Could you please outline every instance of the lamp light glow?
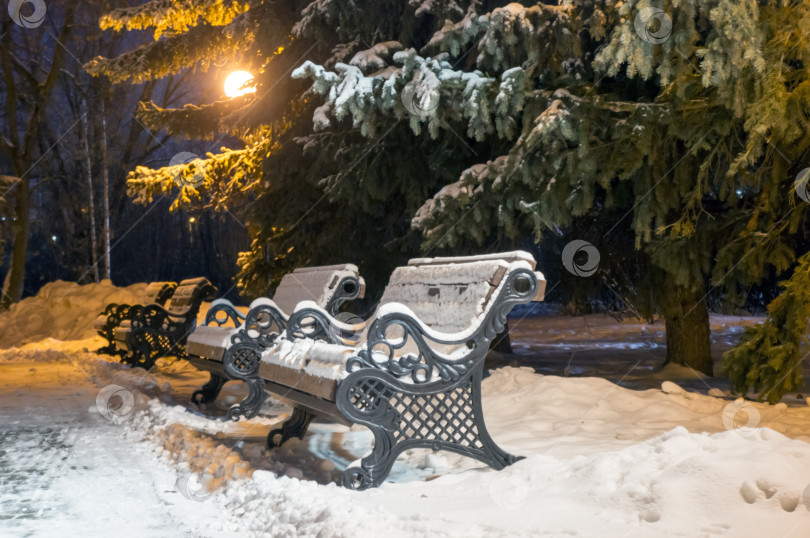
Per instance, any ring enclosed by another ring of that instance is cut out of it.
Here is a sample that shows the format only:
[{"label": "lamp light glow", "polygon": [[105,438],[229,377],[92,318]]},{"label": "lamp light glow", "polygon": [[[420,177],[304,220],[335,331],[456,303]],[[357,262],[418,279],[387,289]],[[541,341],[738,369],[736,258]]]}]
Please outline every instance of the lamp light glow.
[{"label": "lamp light glow", "polygon": [[231,98],[238,97],[250,93],[255,93],[256,89],[255,87],[242,87],[253,79],[253,75],[246,71],[235,71],[228,76],[224,84],[224,90],[226,95]]}]

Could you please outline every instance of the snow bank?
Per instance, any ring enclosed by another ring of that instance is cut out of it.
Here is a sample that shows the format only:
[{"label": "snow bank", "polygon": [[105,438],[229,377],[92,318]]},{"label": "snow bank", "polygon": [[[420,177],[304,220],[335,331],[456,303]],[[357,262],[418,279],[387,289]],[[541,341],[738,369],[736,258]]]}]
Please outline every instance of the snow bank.
[{"label": "snow bank", "polygon": [[[65,536],[106,535],[119,526],[125,536],[444,536],[456,538],[504,536],[653,537],[661,536],[802,537],[810,536],[810,406],[761,403],[728,399],[721,390],[706,396],[676,384],[684,373],[673,367],[646,374],[657,382],[657,388],[633,391],[601,378],[541,375],[528,368],[500,368],[483,381],[483,406],[488,429],[501,448],[526,458],[499,472],[455,453],[408,450],[397,459],[388,482],[376,490],[355,492],[336,486],[343,469],[369,452],[373,437],[363,428],[314,421],[306,437],[269,452],[264,445],[266,433],[289,416],[289,408],[264,406],[268,416],[234,422],[219,419],[240,384],[228,383],[221,397],[223,407],[208,407],[206,416],[187,404],[191,393],[207,379],[182,360],[147,372],[104,361],[102,356],[72,351],[75,342],[45,340],[33,345],[0,353],[0,431],[14,433],[0,437],[0,483],[11,464],[14,493],[0,491],[0,505],[32,499],[6,508],[13,525],[44,535],[49,531]],[[126,411],[114,416],[99,403],[98,395],[109,388],[126,395]],[[564,321],[543,320],[549,339],[569,338]],[[647,337],[630,324],[622,324],[627,344]],[[609,329],[591,326],[590,338],[579,330],[580,340],[602,340]],[[70,435],[42,438],[39,433],[66,429]],[[12,507],[31,509],[23,522]],[[64,310],[78,317],[79,308]]]},{"label": "snow bank", "polygon": [[148,284],[141,283],[122,288],[114,286],[110,280],[84,285],[66,282],[60,280],[46,284],[36,296],[27,298],[13,305],[8,312],[0,313],[0,348],[8,348],[42,340],[48,337],[59,340],[79,340],[93,337],[97,334],[93,329],[93,323],[99,313],[110,303],[124,303],[131,304],[139,302]]},{"label": "snow bank", "polygon": [[[264,447],[264,436],[276,421],[265,418],[235,423],[204,417],[178,404],[177,386],[169,387],[160,375],[100,363],[94,374],[95,384],[116,383],[135,394],[135,409],[122,425],[128,437],[136,433],[161,461],[177,471],[176,488],[193,491],[176,500],[179,509],[197,505],[200,512],[224,511],[225,517],[207,523],[207,537],[233,533],[242,536],[426,536],[472,537],[509,536],[752,536],[807,536],[810,526],[810,408],[745,402],[744,411],[757,420],[727,423],[728,408],[739,411],[734,400],[692,393],[667,380],[659,389],[633,391],[598,378],[568,378],[540,375],[527,368],[501,368],[483,381],[485,417],[492,436],[505,449],[526,458],[499,472],[453,453],[410,450],[400,456],[387,483],[375,490],[357,493],[337,486],[343,468],[369,451],[372,436],[363,428],[315,422],[304,441],[293,440],[271,452]],[[93,358],[89,353],[74,357],[80,364]],[[288,412],[276,410],[277,421],[285,419]]]},{"label": "snow bank", "polygon": [[[517,536],[706,536],[716,534],[739,537],[806,536],[810,529],[810,444],[773,431],[778,429],[805,440],[810,432],[810,409],[754,404],[762,420],[754,430],[726,430],[721,416],[731,401],[675,390],[630,391],[600,379],[570,379],[539,375],[525,369],[504,368],[484,381],[486,417],[497,443],[527,458],[500,472],[454,454],[407,451],[395,464],[394,480],[373,491],[358,492],[255,470],[252,479],[232,482],[206,502],[228,507],[233,516],[220,530],[279,536],[442,536],[462,537]],[[318,435],[332,438],[327,444],[351,451],[358,457],[370,446],[361,429],[319,431],[316,423],[309,444],[297,443],[293,450],[303,454],[311,453]]]}]

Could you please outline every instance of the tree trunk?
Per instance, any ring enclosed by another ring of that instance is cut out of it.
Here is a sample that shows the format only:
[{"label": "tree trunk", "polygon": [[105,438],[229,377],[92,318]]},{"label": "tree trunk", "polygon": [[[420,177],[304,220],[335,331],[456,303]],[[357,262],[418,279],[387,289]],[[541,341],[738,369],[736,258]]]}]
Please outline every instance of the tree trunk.
[{"label": "tree trunk", "polygon": [[14,303],[20,301],[23,292],[30,225],[30,190],[27,177],[18,181],[16,188],[15,216],[17,220],[13,223],[14,239],[9,267],[3,286],[3,296],[0,302],[0,310],[6,310]]},{"label": "tree trunk", "polygon": [[102,148],[102,164],[103,186],[103,200],[104,222],[103,228],[104,238],[104,274],[106,279],[111,279],[111,242],[109,192],[109,161],[107,141],[107,134],[106,115],[104,100],[101,100],[102,132],[101,140]]},{"label": "tree trunk", "polygon": [[703,288],[695,289],[682,287],[671,283],[671,278],[664,277],[664,285],[660,288],[663,294],[659,303],[665,320],[667,353],[666,362],[684,365],[708,375],[713,375],[713,364],[711,356],[709,314]]},{"label": "tree trunk", "polygon": [[90,228],[91,242],[91,259],[94,282],[99,282],[99,274],[97,252],[96,220],[95,209],[94,188],[92,174],[92,163],[90,150],[89,131],[87,116],[86,98],[84,101],[83,114],[81,117],[85,155],[85,165],[88,183]]}]

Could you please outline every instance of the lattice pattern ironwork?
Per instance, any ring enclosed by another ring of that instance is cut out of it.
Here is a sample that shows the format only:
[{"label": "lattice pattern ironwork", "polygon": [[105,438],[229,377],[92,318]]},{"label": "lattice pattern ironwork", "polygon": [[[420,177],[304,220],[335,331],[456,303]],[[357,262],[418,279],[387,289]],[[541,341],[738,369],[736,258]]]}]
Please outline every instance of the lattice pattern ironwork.
[{"label": "lattice pattern ironwork", "polygon": [[258,370],[261,357],[254,349],[246,346],[237,345],[232,348],[232,355],[230,362],[233,368],[244,375],[250,375]]},{"label": "lattice pattern ironwork", "polygon": [[133,366],[139,366],[149,370],[158,358],[168,355],[172,351],[173,343],[172,339],[166,335],[150,329],[137,330],[131,335],[132,341],[132,349],[129,355],[122,360]]},{"label": "lattice pattern ironwork", "polygon": [[195,324],[198,310],[203,301],[213,299],[216,295],[218,289],[204,278],[186,280],[177,288],[171,302],[167,308],[154,304],[132,307],[131,322],[125,337],[128,354],[121,360],[132,365],[150,369],[157,359],[171,354],[180,357],[185,356],[185,345],[187,336]]},{"label": "lattice pattern ironwork", "polygon": [[382,405],[386,405],[386,413],[393,413],[393,435],[396,442],[411,440],[440,441],[478,449],[484,449],[476,423],[477,419],[474,407],[471,381],[461,386],[448,391],[431,394],[417,394],[396,391],[391,387],[374,380],[366,380],[350,389],[350,403],[361,412],[373,413]]}]

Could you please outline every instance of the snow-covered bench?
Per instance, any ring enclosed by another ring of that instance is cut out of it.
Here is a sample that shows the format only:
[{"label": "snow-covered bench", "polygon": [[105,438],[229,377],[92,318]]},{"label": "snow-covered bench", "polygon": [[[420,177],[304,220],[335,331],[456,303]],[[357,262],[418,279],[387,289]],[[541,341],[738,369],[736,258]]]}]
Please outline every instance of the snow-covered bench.
[{"label": "snow-covered bench", "polygon": [[[107,305],[105,309],[95,320],[94,327],[98,334],[108,341],[108,345],[97,350],[98,353],[113,354],[119,353],[115,346],[114,331],[124,320],[130,320],[133,312],[133,305],[112,303]],[[177,288],[177,282],[153,282],[148,285],[141,299],[140,306],[154,304],[163,306]]]},{"label": "snow-covered bench", "polygon": [[[226,300],[219,299],[211,304],[204,323],[189,336],[187,344],[187,360],[198,369],[209,372],[210,380],[191,396],[194,403],[208,403],[216,399],[223,385],[229,378],[224,370],[222,359],[235,340],[251,344],[261,350],[271,346],[286,327],[288,316],[300,301],[311,300],[335,317],[345,302],[364,297],[365,283],[354,264],[340,265],[300,268],[284,276],[275,291],[273,299],[259,298],[252,302],[246,315],[242,315],[233,304]],[[248,417],[254,416],[263,402],[263,391],[259,390],[230,410],[228,416],[234,418],[242,414]]]},{"label": "snow-covered bench", "polygon": [[133,307],[130,318],[122,322],[114,331],[114,343],[118,352],[123,354],[122,362],[149,370],[158,358],[168,355],[184,356],[187,335],[194,329],[201,302],[213,300],[219,291],[205,277],[183,280],[177,287],[165,308],[155,304]]},{"label": "snow-covered bench", "polygon": [[535,273],[535,259],[524,251],[485,256],[425,259],[415,259],[394,271],[374,316],[366,323],[346,325],[312,302],[300,303],[288,321],[286,333],[276,344],[262,352],[236,343],[223,360],[227,371],[251,384],[251,391],[263,389],[292,404],[295,412],[279,429],[269,432],[268,447],[278,446],[291,437],[302,438],[314,414],[348,424],[356,423],[366,425],[374,434],[374,449],[358,466],[344,471],[343,485],[355,489],[373,488],[385,480],[398,453],[410,448],[423,447],[452,451],[478,459],[499,470],[518,459],[499,448],[490,437],[483,421],[480,388],[484,360],[491,340],[504,329],[507,315],[514,305],[542,299],[546,285],[541,273]]}]

